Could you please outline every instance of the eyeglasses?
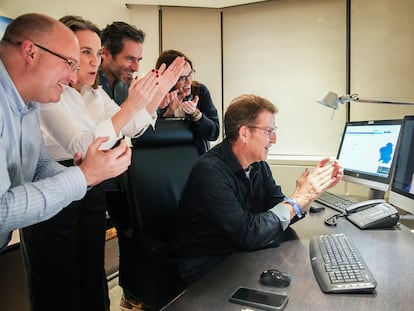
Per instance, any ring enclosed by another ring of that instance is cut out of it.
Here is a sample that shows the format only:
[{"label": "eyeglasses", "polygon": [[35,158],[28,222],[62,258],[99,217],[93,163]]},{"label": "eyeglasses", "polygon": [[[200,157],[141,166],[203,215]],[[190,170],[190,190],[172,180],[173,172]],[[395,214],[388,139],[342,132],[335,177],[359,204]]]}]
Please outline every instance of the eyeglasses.
[{"label": "eyeglasses", "polygon": [[76,61],[63,56],[46,48],[39,44],[33,42],[34,45],[39,48],[61,59],[65,61],[68,65],[72,73],[77,73],[80,69],[78,64]]},{"label": "eyeglasses", "polygon": [[184,76],[180,76],[177,81],[178,82],[185,82],[185,81],[193,78],[195,71],[196,70],[192,70],[188,75]]},{"label": "eyeglasses", "polygon": [[271,138],[273,134],[276,134],[277,128],[277,126],[276,126],[272,128],[264,128],[256,126],[252,126],[248,125],[247,127],[252,128],[254,128],[262,130],[266,132],[269,139]]},{"label": "eyeglasses", "polygon": [[[41,45],[34,42],[33,43],[34,45],[39,48],[63,60],[67,63],[69,67],[71,72],[76,73],[80,70],[78,69],[80,69],[77,61],[70,59],[61,55],[46,48]],[[13,41],[8,38],[5,38],[5,37],[1,40],[15,46],[19,46],[23,43],[21,42],[16,42],[18,43],[11,42]]]}]

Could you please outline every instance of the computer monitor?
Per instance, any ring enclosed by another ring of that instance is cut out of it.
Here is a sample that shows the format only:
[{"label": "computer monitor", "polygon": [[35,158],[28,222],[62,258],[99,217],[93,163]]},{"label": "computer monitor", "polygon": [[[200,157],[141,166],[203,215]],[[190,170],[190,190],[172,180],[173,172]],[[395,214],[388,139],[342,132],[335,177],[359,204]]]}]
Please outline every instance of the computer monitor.
[{"label": "computer monitor", "polygon": [[395,169],[391,185],[391,189],[389,197],[389,203],[411,214],[414,214],[414,115],[409,116],[405,116],[403,120],[398,150],[395,162]]},{"label": "computer monitor", "polygon": [[389,190],[394,162],[394,157],[399,137],[402,120],[377,120],[373,121],[356,121],[346,122],[338,153],[337,158],[344,169],[344,175],[343,180],[369,187],[369,199],[380,198],[384,198],[385,191]]},{"label": "computer monitor", "polygon": [[7,17],[3,16],[0,15],[0,38],[1,40],[4,34],[5,30],[10,22],[12,21],[12,19]]}]

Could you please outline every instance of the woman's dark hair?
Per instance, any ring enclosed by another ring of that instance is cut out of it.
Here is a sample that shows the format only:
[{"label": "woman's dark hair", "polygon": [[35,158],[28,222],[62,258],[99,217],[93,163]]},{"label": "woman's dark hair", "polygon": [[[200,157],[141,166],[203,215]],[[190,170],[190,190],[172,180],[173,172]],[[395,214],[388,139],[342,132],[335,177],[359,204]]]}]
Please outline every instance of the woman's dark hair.
[{"label": "woman's dark hair", "polygon": [[95,32],[100,38],[100,29],[95,24],[90,21],[86,20],[79,16],[69,15],[67,15],[59,19],[59,21],[66,25],[69,28],[74,32],[81,30],[89,30]]},{"label": "woman's dark hair", "polygon": [[177,58],[175,57],[184,57],[185,59],[189,64],[191,68],[192,69],[193,69],[193,65],[191,60],[183,53],[179,51],[171,49],[172,50],[167,50],[162,52],[159,56],[156,63],[156,67],[157,69],[164,63],[165,63],[167,67]]}]

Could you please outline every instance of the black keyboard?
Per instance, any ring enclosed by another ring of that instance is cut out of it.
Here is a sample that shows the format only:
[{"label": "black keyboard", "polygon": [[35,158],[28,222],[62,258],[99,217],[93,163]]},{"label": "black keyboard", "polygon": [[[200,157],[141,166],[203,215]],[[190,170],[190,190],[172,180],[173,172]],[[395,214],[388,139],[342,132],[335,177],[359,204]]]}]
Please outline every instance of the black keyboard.
[{"label": "black keyboard", "polygon": [[355,204],[355,202],[351,200],[335,194],[326,191],[320,195],[315,201],[326,206],[327,206],[340,212],[344,212],[346,208],[350,206],[351,205]]},{"label": "black keyboard", "polygon": [[362,257],[351,239],[344,234],[333,234],[316,236],[311,238],[309,248],[311,264],[316,279],[322,291],[328,293],[356,293],[367,292],[371,293],[375,290],[377,283]]}]

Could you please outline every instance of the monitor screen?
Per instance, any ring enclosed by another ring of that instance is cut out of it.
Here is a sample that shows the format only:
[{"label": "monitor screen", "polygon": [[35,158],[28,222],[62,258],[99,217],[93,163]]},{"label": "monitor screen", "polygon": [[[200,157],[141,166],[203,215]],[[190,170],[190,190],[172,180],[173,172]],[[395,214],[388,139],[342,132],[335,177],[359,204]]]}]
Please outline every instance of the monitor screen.
[{"label": "monitor screen", "polygon": [[402,120],[377,120],[373,121],[354,121],[346,123],[338,153],[337,158],[344,169],[344,176],[343,180],[367,186],[371,190],[368,198],[384,198],[384,192],[389,189],[394,161],[394,157],[398,141]]},{"label": "monitor screen", "polygon": [[7,28],[8,24],[13,20],[7,17],[3,16],[0,15],[0,39],[2,39],[4,33],[6,28]]},{"label": "monitor screen", "polygon": [[414,115],[404,117],[398,150],[395,163],[395,170],[391,185],[391,189],[389,198],[389,202],[393,205],[414,215]]}]

